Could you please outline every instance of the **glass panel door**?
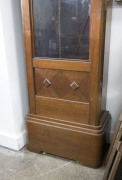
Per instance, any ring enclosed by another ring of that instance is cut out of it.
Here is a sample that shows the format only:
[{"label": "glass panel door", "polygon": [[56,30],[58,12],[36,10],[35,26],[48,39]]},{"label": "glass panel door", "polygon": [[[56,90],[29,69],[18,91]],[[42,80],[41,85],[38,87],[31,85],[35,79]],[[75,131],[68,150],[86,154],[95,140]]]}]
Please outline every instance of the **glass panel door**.
[{"label": "glass panel door", "polygon": [[74,59],[87,60],[89,59],[89,43],[90,9],[90,0],[33,0],[33,11],[34,29],[34,33],[35,53],[35,57],[52,58]]}]

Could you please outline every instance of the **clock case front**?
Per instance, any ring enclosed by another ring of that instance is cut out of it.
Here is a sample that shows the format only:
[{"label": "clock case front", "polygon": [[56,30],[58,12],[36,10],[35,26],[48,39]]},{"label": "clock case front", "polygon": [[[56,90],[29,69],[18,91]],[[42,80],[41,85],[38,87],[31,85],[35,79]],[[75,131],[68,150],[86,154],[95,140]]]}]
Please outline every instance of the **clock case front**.
[{"label": "clock case front", "polygon": [[84,165],[92,167],[97,167],[101,165],[104,142],[104,135],[106,126],[110,118],[109,112],[101,111],[102,77],[104,53],[105,28],[106,16],[106,0],[73,0],[69,1],[65,0],[57,0],[53,1],[49,0],[44,1],[40,0],[21,0],[22,7],[23,27],[25,46],[26,61],[30,111],[26,118],[28,137],[28,150],[39,153],[41,151],[72,159],[80,162]]}]

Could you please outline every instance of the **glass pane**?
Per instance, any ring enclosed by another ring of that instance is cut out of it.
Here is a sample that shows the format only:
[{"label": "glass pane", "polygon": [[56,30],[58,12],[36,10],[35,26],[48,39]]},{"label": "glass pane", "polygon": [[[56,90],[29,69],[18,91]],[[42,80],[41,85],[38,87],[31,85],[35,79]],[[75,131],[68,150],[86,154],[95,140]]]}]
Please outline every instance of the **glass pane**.
[{"label": "glass pane", "polygon": [[38,57],[59,58],[73,59],[77,59],[88,60],[89,58],[89,36],[90,14],[90,0],[33,0],[33,6],[34,28],[35,50],[35,56]]}]

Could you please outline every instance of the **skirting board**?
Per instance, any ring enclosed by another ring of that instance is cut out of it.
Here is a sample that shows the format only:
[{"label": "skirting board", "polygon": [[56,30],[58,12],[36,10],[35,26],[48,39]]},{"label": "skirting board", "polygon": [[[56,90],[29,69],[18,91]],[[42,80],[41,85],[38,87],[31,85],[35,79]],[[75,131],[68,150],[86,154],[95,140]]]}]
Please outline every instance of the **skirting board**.
[{"label": "skirting board", "polygon": [[2,134],[0,131],[0,145],[11,149],[19,151],[17,150],[19,150],[25,145],[27,141],[27,136],[26,138],[27,134],[26,130],[25,130],[17,136],[14,136],[6,133],[6,134],[2,132]]}]

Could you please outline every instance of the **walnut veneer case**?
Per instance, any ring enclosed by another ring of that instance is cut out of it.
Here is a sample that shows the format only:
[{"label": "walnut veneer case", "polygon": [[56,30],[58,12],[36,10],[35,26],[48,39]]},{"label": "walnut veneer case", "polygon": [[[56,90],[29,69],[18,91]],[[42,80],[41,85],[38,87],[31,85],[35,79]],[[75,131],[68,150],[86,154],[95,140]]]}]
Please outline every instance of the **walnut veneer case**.
[{"label": "walnut veneer case", "polygon": [[84,165],[92,167],[98,167],[101,163],[104,140],[104,134],[106,125],[110,117],[108,112],[101,112],[102,75],[104,51],[104,44],[106,13],[106,0],[21,0],[22,7],[23,27],[25,43],[25,48],[28,84],[29,100],[30,111],[26,118],[28,134],[28,150],[39,153],[41,151],[47,152],[53,154],[75,160],[80,162]]}]

